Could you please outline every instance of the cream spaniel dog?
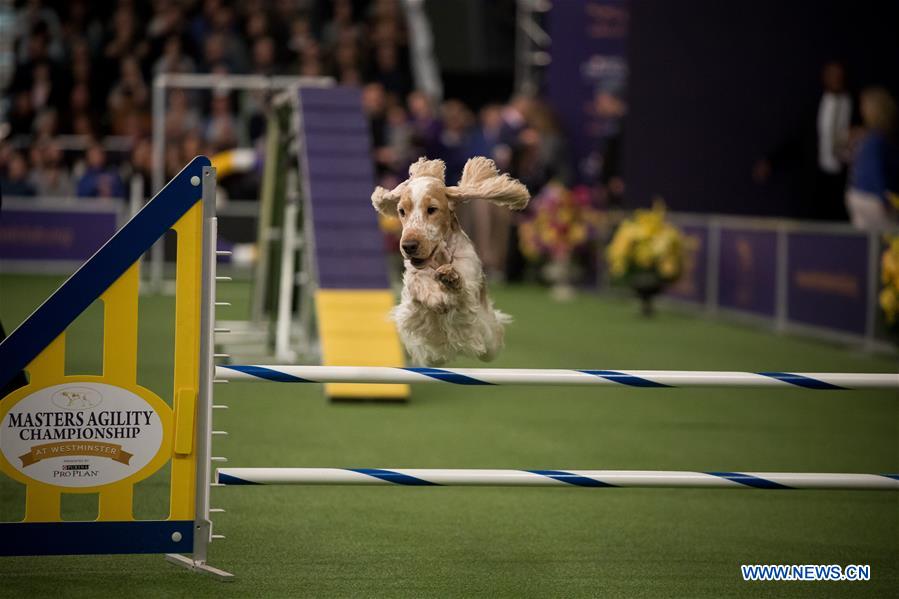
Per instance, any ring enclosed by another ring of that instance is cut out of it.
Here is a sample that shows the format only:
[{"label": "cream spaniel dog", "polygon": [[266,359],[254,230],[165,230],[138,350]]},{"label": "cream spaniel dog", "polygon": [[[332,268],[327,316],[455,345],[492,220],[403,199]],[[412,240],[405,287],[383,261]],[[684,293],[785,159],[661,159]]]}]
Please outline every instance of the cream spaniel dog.
[{"label": "cream spaniel dog", "polygon": [[507,175],[501,175],[491,159],[476,157],[467,161],[458,186],[446,186],[444,161],[421,158],[410,167],[408,179],[390,191],[378,186],[372,194],[372,204],[380,214],[399,217],[403,228],[400,244],[405,266],[400,304],[393,309],[391,317],[396,322],[401,340],[415,363],[428,366],[438,366],[461,354],[475,356],[484,361],[494,360],[503,346],[504,326],[512,319],[495,308],[487,293],[486,279],[479,259],[472,243],[460,226],[455,211],[458,204],[473,200],[484,200],[516,210],[526,208],[530,197],[524,185]]}]

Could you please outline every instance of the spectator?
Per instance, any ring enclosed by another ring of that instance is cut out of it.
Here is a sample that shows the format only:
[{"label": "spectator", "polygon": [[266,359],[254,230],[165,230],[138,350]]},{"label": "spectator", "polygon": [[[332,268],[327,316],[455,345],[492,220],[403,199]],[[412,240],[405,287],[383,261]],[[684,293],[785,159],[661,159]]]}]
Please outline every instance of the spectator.
[{"label": "spectator", "polygon": [[71,50],[72,57],[71,68],[72,84],[77,85],[82,84],[90,87],[94,85],[90,51],[87,42],[79,38],[73,42]]},{"label": "spectator", "polygon": [[147,189],[151,183],[152,169],[152,144],[148,138],[141,138],[135,144],[132,149],[130,159],[133,174],[139,176],[143,179],[145,189]]},{"label": "spectator", "polygon": [[216,152],[211,148],[204,147],[202,138],[193,131],[184,137],[181,146],[181,153],[179,170],[184,163],[192,159],[196,156],[202,154],[206,154],[210,155]]},{"label": "spectator", "polygon": [[38,195],[42,197],[51,197],[68,198],[73,196],[75,191],[74,184],[63,162],[61,150],[57,144],[50,140],[36,147],[39,162],[34,160],[35,167],[31,174],[30,180]]},{"label": "spectator", "polygon": [[378,44],[375,53],[375,65],[373,74],[370,78],[381,83],[388,92],[404,98],[408,93],[411,85],[408,74],[408,69],[401,67],[396,45],[388,43]]},{"label": "spectator", "polygon": [[340,79],[355,77],[359,77],[359,62],[360,64],[358,49],[356,45],[353,41],[349,40],[340,42],[336,48],[334,54],[334,65]]},{"label": "spectator", "polygon": [[199,129],[200,123],[200,117],[197,111],[191,107],[188,92],[182,89],[174,89],[169,92],[169,100],[166,111],[165,124],[166,135],[167,139],[178,141],[189,132]]},{"label": "spectator", "polygon": [[195,71],[195,63],[190,57],[185,55],[182,50],[182,44],[180,36],[175,33],[166,38],[162,56],[155,63],[152,70],[154,75],[162,73],[191,73]]},{"label": "spectator", "polygon": [[110,29],[110,38],[104,47],[103,56],[114,65],[123,59],[129,57],[141,58],[145,55],[147,48],[146,42],[142,40],[133,9],[122,4],[113,14],[113,25]]},{"label": "spectator", "polygon": [[117,134],[123,134],[127,128],[126,122],[133,113],[147,111],[149,101],[149,90],[144,80],[137,60],[132,57],[126,57],[121,61],[120,72],[120,78],[110,92],[108,102],[110,113],[110,122],[113,132]]},{"label": "spectator", "polygon": [[97,198],[125,198],[124,182],[115,170],[107,166],[105,149],[98,143],[94,142],[89,147],[86,155],[87,167],[84,173],[78,181],[76,190],[78,197]]},{"label": "spectator", "polygon": [[325,45],[330,48],[337,45],[339,40],[344,33],[348,32],[355,38],[357,34],[353,14],[352,2],[349,0],[334,0],[333,5],[333,17],[324,27],[322,33],[322,40]]},{"label": "spectator", "polygon": [[34,118],[34,112],[29,95],[28,91],[23,90],[16,93],[13,98],[12,106],[7,117],[10,129],[9,134],[14,137],[28,135],[31,133],[32,125]]},{"label": "spectator", "polygon": [[[484,265],[484,269],[491,280],[503,280],[505,275],[512,215],[508,209],[486,202],[473,202],[470,208],[473,240]],[[480,122],[473,135],[471,153],[475,155],[492,156],[502,170],[508,170],[511,160],[511,149],[502,140],[503,129],[502,108],[498,105],[486,105],[480,112]]]},{"label": "spectator", "polygon": [[817,115],[817,125],[818,141],[817,146],[818,160],[817,189],[823,202],[829,206],[840,205],[846,185],[847,166],[846,159],[849,140],[849,130],[852,111],[852,100],[846,88],[846,75],[844,66],[836,61],[826,64],[822,73],[823,93],[820,100]]},{"label": "spectator", "polygon": [[304,17],[293,18],[291,22],[289,39],[287,43],[287,48],[296,55],[300,56],[306,45],[313,41],[309,20]]},{"label": "spectator", "polygon": [[33,130],[34,138],[41,139],[53,137],[58,131],[58,122],[56,109],[48,108],[41,112],[35,119],[33,123]]},{"label": "spectator", "polygon": [[875,231],[894,226],[897,222],[895,209],[890,206],[888,194],[899,192],[899,149],[897,145],[897,109],[896,102],[885,89],[878,87],[866,88],[861,94],[860,108],[866,132],[857,149],[851,168],[849,188],[846,193],[846,204],[854,226],[860,230]]},{"label": "spectator", "polygon": [[51,108],[59,104],[61,82],[53,79],[51,71],[51,64],[47,61],[41,61],[33,66],[30,90],[30,97],[31,107],[36,113],[46,108]]},{"label": "spectator", "polygon": [[372,138],[372,146],[379,174],[390,170],[390,157],[386,151],[387,145],[386,98],[383,86],[379,83],[369,83],[362,88],[362,101],[363,109],[368,119]]},{"label": "spectator", "polygon": [[76,126],[76,122],[79,117],[88,117],[93,112],[92,107],[92,98],[91,89],[87,83],[78,83],[71,89],[68,108],[68,121],[70,125],[70,129],[65,133],[79,133]]},{"label": "spectator", "polygon": [[217,152],[234,147],[237,143],[237,125],[231,110],[230,96],[225,93],[218,93],[213,95],[211,106],[211,115],[205,126],[205,141]]},{"label": "spectator", "polygon": [[495,104],[489,104],[481,109],[479,116],[479,125],[473,133],[472,146],[471,150],[473,154],[487,156],[493,158],[500,169],[506,171],[509,167],[511,158],[511,150],[503,138],[502,106]]},{"label": "spectator", "polygon": [[[20,49],[19,64],[14,75],[10,88],[16,91],[31,89],[34,78],[34,71],[37,65],[50,65],[51,81],[63,81],[63,75],[60,68],[51,56],[50,45],[58,48],[59,44],[52,42],[50,30],[58,31],[56,27],[51,27],[46,19],[42,19],[36,22],[30,27],[24,23],[29,21],[20,17],[20,24],[17,31],[30,31],[25,43],[21,44]],[[58,50],[52,54],[59,55]],[[43,9],[40,14],[46,14]]]},{"label": "spectator", "polygon": [[461,178],[462,170],[466,161],[471,155],[472,133],[471,129],[473,118],[470,112],[462,102],[453,99],[445,101],[441,108],[442,123],[443,127],[438,136],[433,142],[426,152],[429,157],[442,159],[446,164],[446,180],[455,183]]},{"label": "spectator", "polygon": [[[175,50],[166,46],[173,37],[178,41],[178,51],[183,57],[183,41],[182,36],[185,29],[183,3],[170,0],[164,0],[156,3],[155,11],[148,21],[147,33],[153,47],[158,54],[161,41],[163,47],[162,54]],[[170,62],[169,66],[179,68],[179,62]],[[174,71],[178,72],[191,72],[189,71]]]},{"label": "spectator", "polygon": [[0,187],[4,196],[19,196],[28,197],[37,195],[34,187],[28,180],[28,165],[23,155],[18,152],[14,152],[10,157],[7,165],[6,174],[0,180]]},{"label": "spectator", "polygon": [[204,50],[203,58],[205,70],[210,71],[219,65],[226,65],[229,71],[233,71],[233,64],[228,64],[226,53],[225,40],[223,35],[218,33],[214,33],[205,38],[202,46]]},{"label": "spectator", "polygon": [[212,14],[212,24],[215,35],[220,36],[225,60],[232,72],[245,72],[248,66],[247,50],[241,37],[237,35],[238,31],[234,9],[230,5],[225,5]]},{"label": "spectator", "polygon": [[433,103],[429,97],[423,92],[417,90],[409,93],[407,101],[414,138],[419,154],[423,152],[434,143],[441,130],[440,123],[435,114]]},{"label": "spectator", "polygon": [[43,2],[39,0],[31,0],[23,5],[17,15],[16,31],[32,31],[29,43],[20,49],[20,61],[27,62],[53,58],[57,59],[61,57],[63,51],[61,43],[61,30],[59,17],[53,9],[43,6]]},{"label": "spectator", "polygon": [[403,106],[396,104],[389,107],[386,114],[386,141],[388,152],[383,155],[386,164],[389,164],[389,169],[393,172],[402,172],[405,166],[415,160],[417,156],[413,155],[413,134],[406,111]]},{"label": "spectator", "polygon": [[62,25],[64,32],[64,37],[69,46],[69,53],[75,61],[75,44],[83,44],[87,47],[95,48],[100,46],[103,36],[103,26],[95,14],[91,11],[88,0],[68,0],[66,8],[66,13]]},{"label": "spectator", "polygon": [[265,36],[255,40],[252,51],[253,71],[256,74],[271,76],[277,74],[276,63],[276,57],[274,41],[271,37]]},{"label": "spectator", "polygon": [[527,110],[522,127],[513,142],[514,151],[511,169],[514,175],[527,186],[531,193],[535,194],[552,179],[566,185],[571,185],[573,176],[567,157],[567,150],[562,136],[548,107],[537,101],[530,101],[519,105],[521,109]]},{"label": "spectator", "polygon": [[314,41],[309,41],[303,48],[301,53],[300,70],[299,75],[309,77],[319,77],[325,75],[324,67],[322,61],[321,49],[319,44]]},{"label": "spectator", "polygon": [[247,20],[245,28],[247,39],[254,41],[270,35],[270,30],[268,17],[266,13],[259,11],[261,12],[251,12]]}]

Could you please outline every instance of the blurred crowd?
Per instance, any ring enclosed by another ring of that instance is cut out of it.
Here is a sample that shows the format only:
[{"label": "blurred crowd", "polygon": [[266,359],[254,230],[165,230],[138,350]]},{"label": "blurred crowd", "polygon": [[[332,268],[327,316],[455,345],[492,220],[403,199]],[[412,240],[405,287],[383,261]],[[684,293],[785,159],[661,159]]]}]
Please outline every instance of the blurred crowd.
[{"label": "blurred crowd", "polygon": [[[521,96],[504,105],[488,105],[476,113],[457,99],[436,103],[413,86],[404,13],[398,0],[250,0],[235,3],[227,0],[69,1],[27,0],[5,15],[13,20],[15,36],[7,50],[13,54],[15,67],[5,83],[0,109],[0,181],[7,196],[124,197],[127,179],[134,173],[148,175],[151,169],[151,83],[157,73],[246,73],[270,75],[329,76],[344,84],[362,85],[365,111],[371,123],[378,175],[396,178],[420,153],[445,159],[449,180],[457,179],[466,158],[476,154],[491,155],[535,189],[552,176],[569,178],[560,133],[549,111],[539,102]],[[172,176],[192,155],[255,145],[264,133],[267,98],[260,94],[171,90],[166,99],[166,176]]]},{"label": "blurred crowd", "polygon": [[[331,76],[346,84],[375,83],[403,97],[410,91],[407,38],[398,0],[350,1],[287,0],[231,2],[224,0],[89,1],[85,0],[57,1],[27,0],[16,9],[0,7],[0,19],[12,20],[13,40],[0,50],[13,54],[14,66],[0,103],[0,179],[8,195],[120,197],[124,194],[123,178],[134,172],[146,174],[150,171],[151,80],[158,73],[247,73],[273,75]],[[168,94],[166,110],[167,150],[165,159],[167,174],[176,173],[189,157],[254,143],[264,132],[264,97],[243,98],[229,93],[191,93],[176,89]]]},{"label": "blurred crowd", "polygon": [[[573,178],[563,138],[550,110],[539,100],[518,95],[505,104],[489,104],[476,111],[456,98],[437,102],[414,87],[410,69],[409,37],[400,0],[153,0],[68,1],[26,0],[5,15],[13,20],[14,39],[6,50],[15,56],[0,104],[0,185],[7,196],[125,198],[128,179],[137,174],[149,181],[152,168],[151,135],[151,88],[153,77],[160,73],[252,74],[332,77],[340,83],[362,86],[364,109],[371,126],[374,160],[381,185],[390,186],[404,177],[408,165],[421,155],[446,160],[448,181],[457,182],[466,159],[475,155],[493,156],[500,167],[522,180],[534,193],[552,178],[567,183]],[[192,157],[239,147],[261,147],[269,98],[263,92],[193,91],[175,88],[166,92],[164,176],[171,177]],[[511,225],[508,213],[485,206],[472,207],[469,215],[489,269],[504,269]],[[245,182],[239,198],[254,199],[253,186]]]}]

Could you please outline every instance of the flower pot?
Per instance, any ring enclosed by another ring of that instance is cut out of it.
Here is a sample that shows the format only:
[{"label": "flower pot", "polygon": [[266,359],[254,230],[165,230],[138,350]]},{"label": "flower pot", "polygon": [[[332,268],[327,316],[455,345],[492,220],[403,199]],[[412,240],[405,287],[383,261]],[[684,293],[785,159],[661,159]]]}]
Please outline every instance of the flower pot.
[{"label": "flower pot", "polygon": [[576,294],[576,290],[572,283],[574,278],[574,266],[572,262],[570,254],[564,254],[555,257],[548,263],[544,266],[544,275],[551,284],[550,294],[553,299],[560,302],[566,302],[572,300]]},{"label": "flower pot", "polygon": [[629,284],[641,302],[641,314],[645,317],[652,317],[655,313],[654,298],[664,289],[665,283],[658,273],[646,271],[631,274],[629,278]]}]

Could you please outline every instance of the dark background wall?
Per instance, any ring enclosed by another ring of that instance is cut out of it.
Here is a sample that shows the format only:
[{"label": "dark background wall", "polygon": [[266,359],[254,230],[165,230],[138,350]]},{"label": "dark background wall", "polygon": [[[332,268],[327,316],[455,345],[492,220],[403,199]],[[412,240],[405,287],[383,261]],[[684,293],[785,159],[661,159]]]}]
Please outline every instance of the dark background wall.
[{"label": "dark background wall", "polygon": [[820,90],[819,75],[821,64],[833,58],[846,62],[852,92],[872,83],[888,85],[896,96],[899,91],[899,2],[867,0],[817,0],[813,2],[786,2],[775,0],[745,0],[726,2],[715,0],[631,0],[629,112],[625,138],[625,169],[628,205],[647,205],[655,193],[663,196],[672,210],[791,216],[810,216],[789,171],[778,172],[766,185],[758,185],[750,178],[754,161],[796,133],[801,123],[814,124]]},{"label": "dark background wall", "polygon": [[460,99],[476,109],[488,102],[506,102],[513,91],[515,60],[515,0],[430,0],[424,5],[431,24],[434,37],[434,50],[441,72],[445,97]]}]

